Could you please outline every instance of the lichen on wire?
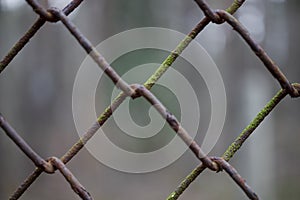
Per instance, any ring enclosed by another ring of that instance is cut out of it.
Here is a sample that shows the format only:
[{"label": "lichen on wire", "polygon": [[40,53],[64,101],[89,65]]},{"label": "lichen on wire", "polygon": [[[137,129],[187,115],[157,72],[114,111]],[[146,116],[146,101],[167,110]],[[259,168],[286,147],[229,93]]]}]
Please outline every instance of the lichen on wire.
[{"label": "lichen on wire", "polygon": [[[243,131],[240,134],[232,143],[223,154],[222,158],[228,162],[242,146],[243,144],[247,139],[256,129],[271,112],[286,96],[288,94],[286,90],[282,89],[265,105],[265,106],[256,116],[250,123],[249,125],[245,127]],[[196,180],[196,178],[207,168],[203,165],[201,164],[197,167],[187,176],[185,178],[180,184],[175,191],[170,194],[167,199],[168,200],[174,200],[178,199],[181,194],[187,189],[192,182]],[[300,91],[300,84],[296,83],[292,85],[294,86],[293,87]]]},{"label": "lichen on wire", "polygon": [[[71,13],[83,0],[74,0],[70,3],[62,10],[56,8],[46,9],[41,6],[36,0],[26,0],[27,2],[40,17],[12,48],[0,63],[0,74],[46,22],[56,22],[61,21],[79,43],[111,80],[122,92],[117,96],[109,107],[107,107],[97,120],[69,150],[59,159],[55,157],[44,159],[38,155],[0,114],[0,126],[17,146],[30,158],[37,168],[18,188],[9,199],[18,199],[39,176],[42,172],[53,173],[57,170],[62,174],[69,183],[74,192],[78,194],[82,199],[92,199],[91,196],[66,166],[66,165],[82,148],[93,136],[97,131],[109,118],[112,114],[127,97],[136,98],[140,97],[144,98],[150,102],[178,135],[202,163],[189,174],[180,185],[167,199],[172,200],[178,199],[180,196],[188,187],[206,168],[218,172],[224,170],[231,177],[250,199],[258,199],[258,197],[233,167],[228,162],[230,159],[265,118],[288,93],[292,97],[299,97],[300,91],[299,83],[291,84],[272,59],[267,54],[262,47],[257,44],[251,37],[245,28],[232,16],[246,0],[236,0],[225,10],[212,10],[210,6],[203,0],[194,0],[204,13],[205,16],[196,26],[179,44],[171,53],[150,78],[142,85],[136,84],[130,85],[123,80],[114,70],[105,59],[93,46],[89,41],[69,19],[67,15]],[[258,114],[254,119],[228,148],[225,152],[222,157],[209,157],[202,151],[200,146],[193,140],[185,129],[181,126],[179,122],[152,93],[150,89],[175,61],[178,57],[190,43],[210,22],[218,24],[222,24],[226,22],[234,28],[238,33],[243,38],[273,76],[279,83],[282,88]]]}]

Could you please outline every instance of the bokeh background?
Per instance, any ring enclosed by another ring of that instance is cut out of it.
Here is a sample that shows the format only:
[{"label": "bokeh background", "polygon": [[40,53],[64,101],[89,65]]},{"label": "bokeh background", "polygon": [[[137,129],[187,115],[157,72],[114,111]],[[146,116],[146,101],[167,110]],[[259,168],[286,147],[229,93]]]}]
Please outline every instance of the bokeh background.
[{"label": "bokeh background", "polygon": [[[21,52],[0,76],[0,111],[33,148],[44,157],[63,155],[78,139],[72,115],[72,88],[77,71],[86,54],[65,28],[61,25],[47,23]],[[300,101],[287,97],[271,114],[247,141],[231,162],[262,199],[299,199],[300,191],[300,158],[300,132],[299,121]],[[267,102],[279,90],[279,86],[245,43],[228,25],[219,26],[211,24],[195,39],[201,43],[215,61],[223,77],[227,94],[227,115],[223,133],[210,155],[220,155],[241,131]],[[173,0],[154,0],[150,1],[132,0],[125,1],[115,0],[90,0],[82,3],[78,10],[71,15],[73,21],[90,40],[95,45],[113,35],[126,30],[139,27],[164,27],[187,33],[196,25],[204,15],[193,1]],[[161,170],[145,174],[129,174],[110,169],[95,159],[84,149],[67,165],[95,199],[165,199],[178,185],[185,176],[200,163],[189,150],[179,159],[171,165]],[[300,45],[299,31],[300,3],[295,0],[248,0],[236,14],[238,18],[249,30],[252,35],[278,64],[291,82],[300,82],[300,71],[298,64]],[[29,174],[34,168],[33,164],[9,139],[0,129],[0,199],[6,199]],[[33,23],[37,16],[23,0],[0,0],[0,52],[1,58]],[[216,174],[206,171],[182,195],[181,199],[247,199],[244,194],[225,173]],[[44,199],[54,199],[61,200],[78,198],[61,175],[57,173],[53,176],[43,174],[29,189],[21,199],[27,200]],[[168,53],[148,50],[144,52],[135,52],[119,59],[113,65],[120,75],[136,65],[153,61],[161,63]],[[197,87],[202,112],[201,131],[205,131],[210,114],[208,93],[203,80],[195,78],[188,68],[184,72]],[[159,88],[153,88],[166,106],[177,115],[178,102],[166,90],[159,93]],[[147,124],[147,104],[138,101],[138,110],[132,106],[132,115],[139,124]],[[110,94],[112,85],[98,91],[96,112],[100,113],[109,104],[109,98],[99,94]],[[129,142],[132,151],[151,151],[151,145],[161,146],[161,140],[155,140],[148,143]],[[208,0],[213,8],[226,8],[232,0],[216,1]],[[68,1],[43,0],[43,5],[63,7]],[[110,121],[104,128],[113,132],[119,132]],[[184,61],[179,59],[174,65],[175,68],[182,68]],[[195,139],[200,142],[203,137],[200,132]],[[159,138],[166,142],[170,138]],[[110,138],[123,138],[116,135]]]}]

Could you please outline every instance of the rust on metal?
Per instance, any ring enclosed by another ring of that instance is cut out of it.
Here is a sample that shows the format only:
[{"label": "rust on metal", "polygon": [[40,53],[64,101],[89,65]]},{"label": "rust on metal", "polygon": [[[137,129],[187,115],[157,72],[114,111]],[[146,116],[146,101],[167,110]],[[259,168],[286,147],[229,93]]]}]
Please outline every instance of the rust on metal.
[{"label": "rust on metal", "polygon": [[4,58],[0,62],[0,73],[4,70],[15,57],[46,22],[56,22],[61,21],[78,42],[80,46],[84,49],[112,81],[122,92],[85,133],[60,159],[54,156],[46,160],[33,150],[30,146],[4,118],[0,113],[0,126],[8,136],[36,166],[35,170],[28,177],[17,189],[10,198],[12,200],[18,199],[43,172],[51,174],[58,170],[62,174],[73,190],[77,194],[83,199],[88,200],[93,199],[87,190],[80,183],[66,165],[84,146],[95,134],[99,128],[103,125],[112,114],[127,97],[136,98],[145,98],[160,113],[162,117],[176,133],[186,144],[195,155],[202,163],[193,173],[182,188],[175,192],[170,198],[176,200],[198,175],[207,168],[213,171],[226,171],[229,175],[250,199],[258,200],[258,197],[236,170],[228,162],[232,156],[248,138],[275,106],[288,94],[292,97],[300,97],[300,84],[297,83],[291,84],[275,62],[271,59],[263,48],[253,40],[247,30],[233,15],[246,0],[235,0],[230,7],[225,10],[212,10],[205,0],[195,0],[197,4],[203,12],[205,16],[170,55],[163,64],[169,67],[196,36],[211,22],[218,24],[226,22],[233,27],[246,42],[268,70],[279,83],[282,89],[265,112],[265,116],[260,118],[257,124],[249,128],[239,137],[233,142],[234,150],[230,151],[230,155],[221,157],[211,157],[206,155],[198,144],[182,126],[173,114],[169,112],[166,108],[150,90],[157,80],[163,75],[164,71],[156,76],[144,85],[136,84],[130,85],[124,81],[95,48],[92,44],[80,31],[77,27],[67,16],[80,5],[83,0],[73,0],[62,10],[56,8],[46,9],[36,0],[25,0],[39,16],[39,18],[12,48]]}]

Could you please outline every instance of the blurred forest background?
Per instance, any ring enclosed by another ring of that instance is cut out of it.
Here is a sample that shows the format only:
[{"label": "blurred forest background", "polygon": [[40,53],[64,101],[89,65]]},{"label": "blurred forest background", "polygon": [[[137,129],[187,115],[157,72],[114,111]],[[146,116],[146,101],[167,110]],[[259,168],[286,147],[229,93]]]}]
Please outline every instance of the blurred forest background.
[{"label": "blurred forest background", "polygon": [[[47,23],[21,52],[0,76],[0,111],[27,142],[44,157],[63,155],[78,139],[72,115],[72,88],[77,71],[86,54],[65,28],[61,25]],[[254,133],[232,160],[232,164],[263,199],[299,199],[300,191],[300,144],[300,129],[299,122],[300,100],[287,97],[271,114]],[[210,155],[220,155],[241,131],[280,88],[279,84],[275,81],[241,38],[227,25],[218,26],[211,24],[196,38],[209,53],[216,63],[223,77],[227,94],[227,115],[224,130],[218,142]],[[71,16],[73,21],[90,41],[95,45],[113,35],[126,30],[139,27],[161,27],[173,29],[188,34],[204,15],[193,0],[147,0],[90,0],[84,2]],[[184,177],[200,163],[189,150],[178,160],[162,170],[145,174],[128,174],[111,169],[100,163],[89,154],[87,150],[84,149],[67,165],[95,199],[165,199],[179,184]],[[278,64],[291,82],[300,82],[300,70],[298,62],[300,47],[299,27],[300,11],[300,2],[295,0],[247,0],[237,13],[237,17],[249,30],[252,35]],[[29,174],[35,167],[1,130],[0,139],[0,199],[6,199]],[[23,0],[0,0],[0,56],[3,57],[11,47],[33,23],[37,16]],[[247,199],[244,194],[224,172],[216,175],[208,171],[200,176],[180,198],[185,199]],[[53,176],[43,174],[29,189],[21,199],[27,200],[48,199],[64,200],[78,198],[61,175],[57,173]],[[136,56],[139,61],[132,59],[117,62],[113,65],[119,73],[123,73],[138,63],[154,61],[160,64],[168,54],[155,52],[157,56],[151,60],[146,52],[143,56]],[[225,8],[231,4],[231,0],[216,1],[208,0],[214,9]],[[108,98],[99,96],[97,111],[99,114],[109,103]],[[43,5],[62,6],[69,1],[45,1]],[[205,103],[209,99],[207,91],[199,86],[199,93]],[[178,60],[173,66],[179,68],[183,61]],[[168,108],[173,107],[167,98],[164,102]],[[205,120],[199,124],[204,126],[208,125]],[[195,140],[201,141],[201,133]],[[209,111],[200,115],[209,116]],[[120,69],[121,64],[127,68]],[[206,104],[201,103],[201,109]]]}]

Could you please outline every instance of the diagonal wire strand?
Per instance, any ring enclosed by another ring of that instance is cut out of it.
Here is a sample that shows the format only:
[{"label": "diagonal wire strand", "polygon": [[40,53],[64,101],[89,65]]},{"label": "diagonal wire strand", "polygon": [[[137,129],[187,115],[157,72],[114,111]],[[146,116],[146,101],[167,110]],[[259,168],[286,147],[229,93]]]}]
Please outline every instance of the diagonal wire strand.
[{"label": "diagonal wire strand", "polygon": [[[210,23],[210,19],[208,17],[204,17],[195,27],[179,44],[164,61],[155,72],[144,84],[147,89],[151,89],[151,88],[155,83],[167,70],[175,61],[177,58],[198,34]],[[113,111],[122,103],[126,96],[124,93],[120,93],[113,101],[112,105],[106,108],[104,112],[99,116],[97,120],[89,130],[62,156],[61,160],[65,163],[69,162],[83,147],[86,143],[96,132],[107,120],[111,116]],[[43,170],[37,167],[24,181],[15,191],[10,198],[11,200],[18,199],[38,177],[42,174]],[[225,10],[232,14],[236,12],[239,8],[246,0],[234,0],[233,3]]]},{"label": "diagonal wire strand", "polygon": [[250,187],[237,171],[237,170],[233,167],[226,161],[222,158],[216,157],[212,157],[211,159],[219,164],[221,171],[223,170],[227,172],[228,174],[236,183],[246,194],[249,198],[249,199],[253,200],[257,200],[259,199],[257,195]]},{"label": "diagonal wire strand", "polygon": [[[288,94],[292,97],[299,97],[300,94],[299,85],[298,83],[294,84],[290,84],[288,80],[277,65],[257,43],[251,38],[249,33],[243,25],[239,23],[237,19],[232,16],[231,14],[226,11],[218,10],[216,13],[236,30],[248,44],[252,50],[258,57],[273,76],[280,84],[283,89],[278,92],[275,96],[266,106],[256,117],[244,130],[241,134],[229,147],[226,151],[223,156],[226,161],[229,161],[234,154],[241,146],[250,135],[258,126],[277,104]],[[204,171],[206,167],[202,164],[194,169],[181,183],[174,192],[171,193],[167,199],[172,200],[177,199],[197,177]],[[200,7],[207,16],[211,15],[213,11],[209,10],[205,10],[206,5],[205,1],[200,0],[196,0],[196,1]],[[233,8],[240,3],[236,1],[231,7]]]},{"label": "diagonal wire strand", "polygon": [[215,163],[210,160],[202,150],[198,144],[194,141],[183,127],[179,123],[177,119],[173,115],[169,113],[157,98],[147,89],[143,86],[134,86],[134,89],[123,80],[114,70],[105,59],[93,46],[90,42],[80,31],[68,18],[61,10],[53,8],[49,11],[55,16],[58,17],[70,32],[91,57],[106,74],[113,81],[115,85],[119,87],[125,94],[134,98],[141,96],[145,97],[157,110],[167,121],[169,124],[180,137],[190,148],[193,151],[197,158],[203,162],[205,166],[206,166],[212,170],[216,171],[218,168]]},{"label": "diagonal wire strand", "polygon": [[280,83],[281,87],[287,91],[292,97],[298,97],[299,95],[298,91],[291,85],[286,77],[275,62],[269,57],[263,48],[252,39],[247,29],[234,17],[229,13],[225,11],[220,10],[216,12],[216,13],[229,24],[233,27],[234,30],[238,32],[241,37],[245,40],[252,50],[263,63],[264,65],[278,82]]},{"label": "diagonal wire strand", "polygon": [[87,200],[92,200],[92,197],[90,195],[68,168],[65,165],[61,160],[55,157],[53,157],[49,158],[47,162],[31,148],[24,140],[13,128],[4,118],[0,113],[0,127],[5,131],[8,136],[24,153],[29,159],[31,159],[34,164],[41,170],[51,174],[55,172],[57,168],[69,183],[74,192],[78,194],[82,199]]},{"label": "diagonal wire strand", "polygon": [[[30,40],[31,38],[35,36],[35,35],[45,23],[47,21],[43,18],[38,18],[34,23],[28,30],[15,44],[9,51],[5,57],[0,61],[0,75],[4,70],[15,57],[25,46]],[[80,5],[83,0],[72,0],[63,10],[67,16],[68,15]]]},{"label": "diagonal wire strand", "polygon": [[[265,118],[278,104],[288,93],[292,97],[300,97],[300,83],[290,84],[288,80],[275,63],[266,53],[250,36],[247,31],[232,15],[238,10],[245,0],[235,0],[225,11],[221,10],[213,11],[205,0],[195,0],[198,5],[206,16],[198,24],[171,53],[152,76],[142,85],[130,85],[121,79],[119,75],[115,72],[101,55],[96,50],[92,45],[80,32],[77,28],[66,16],[74,10],[83,0],[74,0],[61,11],[55,8],[48,10],[44,8],[35,0],[26,0],[27,2],[40,17],[34,24],[12,48],[0,63],[0,74],[18,53],[47,21],[52,22],[62,21],[79,43],[101,68],[122,91],[113,102],[100,116],[95,123],[91,126],[80,140],[72,146],[66,154],[59,159],[53,156],[46,162],[35,152],[29,146],[4,119],[0,114],[0,126],[6,133],[27,156],[34,162],[37,167],[35,171],[23,182],[11,197],[10,199],[18,199],[43,171],[50,173],[55,169],[48,169],[50,164],[59,170],[70,184],[73,190],[83,199],[91,199],[90,195],[66,167],[65,164],[72,159],[105,122],[124,100],[128,96],[135,98],[142,96],[149,101],[202,162],[202,164],[194,170],[167,199],[177,199],[183,192],[196,178],[207,167],[214,171],[216,171],[224,169],[231,177],[242,189],[250,199],[258,199],[258,197],[244,181],[238,173],[228,162],[230,159]],[[177,120],[160,102],[149,90],[166,71],[189,44],[211,21],[218,24],[226,22],[232,26],[243,38],[273,76],[280,84],[282,88],[275,96],[247,127],[243,131],[235,141],[228,148],[221,158],[215,157],[207,157],[202,151],[195,141],[190,137]]]},{"label": "diagonal wire strand", "polygon": [[[278,104],[285,98],[287,94],[286,90],[281,89],[265,106],[256,116],[250,123],[240,134],[234,141],[227,149],[222,156],[223,159],[228,162],[235,154],[241,147],[243,144],[247,139],[256,129]],[[184,179],[176,189],[175,191],[170,194],[167,198],[167,200],[177,200],[182,194],[189,186],[206,168],[204,165],[201,164],[197,167],[187,176]],[[300,84],[296,83],[292,85],[299,91],[300,91]]]}]

